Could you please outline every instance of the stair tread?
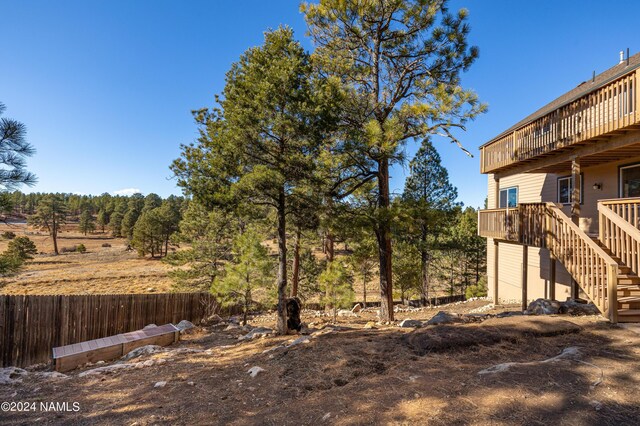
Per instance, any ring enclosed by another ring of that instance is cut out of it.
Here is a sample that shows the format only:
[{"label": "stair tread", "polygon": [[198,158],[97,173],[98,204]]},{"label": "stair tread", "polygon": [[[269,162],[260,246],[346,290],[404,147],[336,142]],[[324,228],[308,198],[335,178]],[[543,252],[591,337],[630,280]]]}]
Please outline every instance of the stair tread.
[{"label": "stair tread", "polygon": [[634,316],[639,315],[640,317],[640,309],[618,309],[618,315],[627,316]]},{"label": "stair tread", "polygon": [[631,302],[640,302],[640,296],[622,296],[624,297],[619,297],[617,298],[618,302],[628,303]]}]

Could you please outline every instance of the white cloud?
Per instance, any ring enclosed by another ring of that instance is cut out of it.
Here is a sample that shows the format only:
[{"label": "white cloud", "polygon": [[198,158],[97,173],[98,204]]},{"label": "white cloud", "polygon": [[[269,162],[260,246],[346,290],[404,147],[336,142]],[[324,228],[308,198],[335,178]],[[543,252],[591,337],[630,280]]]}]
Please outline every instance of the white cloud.
[{"label": "white cloud", "polygon": [[122,189],[114,191],[113,192],[114,195],[119,195],[130,196],[136,193],[141,193],[140,189],[134,188],[125,188],[123,189]]}]

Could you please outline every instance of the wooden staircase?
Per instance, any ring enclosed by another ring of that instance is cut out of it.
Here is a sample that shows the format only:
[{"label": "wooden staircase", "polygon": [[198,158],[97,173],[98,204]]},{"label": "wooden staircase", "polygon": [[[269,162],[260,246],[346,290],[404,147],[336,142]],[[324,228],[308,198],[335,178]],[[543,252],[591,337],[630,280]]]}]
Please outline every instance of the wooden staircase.
[{"label": "wooden staircase", "polygon": [[592,238],[612,259],[618,263],[617,288],[618,322],[640,322],[640,277],[633,272],[630,267],[625,265],[621,259],[613,254],[609,248],[596,238]]}]

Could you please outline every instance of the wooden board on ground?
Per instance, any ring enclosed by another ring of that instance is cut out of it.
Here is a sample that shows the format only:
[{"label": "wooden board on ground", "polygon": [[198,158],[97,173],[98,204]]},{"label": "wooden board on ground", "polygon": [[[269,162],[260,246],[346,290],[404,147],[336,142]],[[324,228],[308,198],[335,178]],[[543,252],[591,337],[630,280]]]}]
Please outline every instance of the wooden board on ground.
[{"label": "wooden board on ground", "polygon": [[145,345],[152,345],[167,346],[179,340],[179,330],[172,323],[160,326],[116,335],[98,339],[53,348],[53,357],[56,371],[63,372],[71,370],[88,362],[107,361],[122,357],[132,350]]}]

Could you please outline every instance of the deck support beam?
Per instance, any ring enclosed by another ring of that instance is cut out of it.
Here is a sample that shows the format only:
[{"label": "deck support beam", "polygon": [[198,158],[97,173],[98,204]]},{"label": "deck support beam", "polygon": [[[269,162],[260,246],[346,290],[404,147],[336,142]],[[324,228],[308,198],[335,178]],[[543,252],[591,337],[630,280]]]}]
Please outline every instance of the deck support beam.
[{"label": "deck support beam", "polygon": [[527,289],[528,285],[528,246],[524,244],[523,248],[522,271],[522,311],[526,310],[528,305]]},{"label": "deck support beam", "polygon": [[556,284],[556,259],[553,254],[549,253],[550,271],[549,285],[549,289],[548,298],[551,300],[556,300],[555,290]]},{"label": "deck support beam", "polygon": [[574,299],[578,299],[579,297],[579,291],[580,289],[578,283],[575,279],[572,278],[571,281],[571,298]]},{"label": "deck support beam", "polygon": [[581,179],[580,162],[579,158],[575,157],[572,160],[571,168],[572,174],[571,211],[571,218],[573,222],[577,225],[579,225],[580,213],[580,201]]},{"label": "deck support beam", "polygon": [[494,255],[493,258],[494,262],[493,263],[493,300],[495,306],[499,305],[499,301],[498,282],[499,282],[498,275],[499,268],[498,257],[499,251],[498,249],[499,245],[498,240],[494,239],[493,240]]}]

